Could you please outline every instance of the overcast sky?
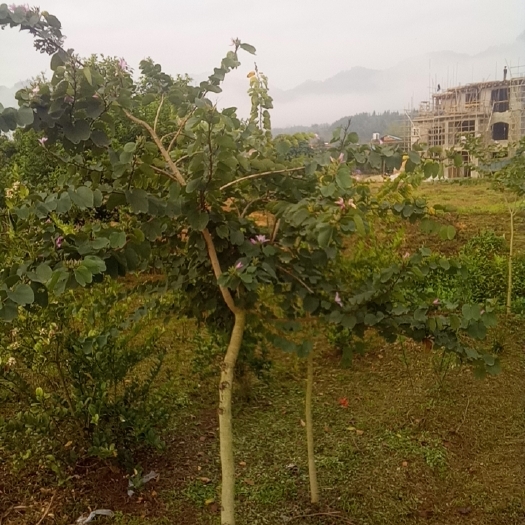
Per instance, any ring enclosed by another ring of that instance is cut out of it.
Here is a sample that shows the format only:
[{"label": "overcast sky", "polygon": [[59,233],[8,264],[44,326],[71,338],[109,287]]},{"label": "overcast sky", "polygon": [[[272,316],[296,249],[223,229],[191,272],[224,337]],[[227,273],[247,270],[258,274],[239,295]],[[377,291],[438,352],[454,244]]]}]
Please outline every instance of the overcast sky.
[{"label": "overcast sky", "polygon": [[[283,89],[291,88],[307,79],[321,80],[357,65],[383,69],[393,65],[405,58],[427,52],[449,50],[473,54],[492,46],[514,40],[525,28],[525,0],[330,0],[326,1],[296,0],[267,0],[263,2],[247,0],[88,0],[42,0],[40,7],[56,15],[62,22],[67,44],[83,55],[99,53],[124,57],[133,68],[143,57],[150,56],[163,65],[167,72],[197,74],[209,71],[220,62],[229,45],[231,37],[237,37],[257,47],[257,66],[270,77],[271,84]],[[0,32],[0,85],[8,86],[31,77],[46,69],[49,59],[34,52],[30,35],[7,30]],[[251,67],[252,59],[245,55],[243,59],[247,67]]]}]

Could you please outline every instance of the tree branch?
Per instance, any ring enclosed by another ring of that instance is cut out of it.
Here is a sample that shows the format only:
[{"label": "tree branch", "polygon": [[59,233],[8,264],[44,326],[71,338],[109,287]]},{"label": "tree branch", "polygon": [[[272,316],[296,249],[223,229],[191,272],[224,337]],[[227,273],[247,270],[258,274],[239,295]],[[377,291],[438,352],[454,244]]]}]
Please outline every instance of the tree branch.
[{"label": "tree branch", "polygon": [[289,172],[304,170],[304,167],[298,167],[300,168],[282,169],[284,170],[271,171],[254,174],[252,174],[230,182],[220,187],[220,190],[223,190],[234,185],[244,181],[270,175],[274,175]]},{"label": "tree branch", "polygon": [[[215,276],[217,280],[222,276],[222,272],[212,237],[207,228],[202,231],[202,233],[206,243],[210,260]],[[230,310],[235,314],[240,311],[236,305],[234,300],[228,288],[219,285],[220,290],[224,300]]]},{"label": "tree branch", "polygon": [[178,130],[175,134],[168,147],[167,150],[168,154],[170,152],[173,146],[180,135],[185,126],[185,125],[195,110],[194,108],[183,120]]},{"label": "tree branch", "polygon": [[302,280],[289,271],[284,268],[280,266],[277,266],[277,268],[299,282],[304,288],[312,294],[315,294],[315,292]]},{"label": "tree branch", "polygon": [[156,144],[171,170],[175,179],[182,186],[186,186],[186,182],[184,178],[166,149],[163,145],[160,139],[157,134],[151,126],[146,122],[136,117],[127,110],[123,109],[124,112],[128,118],[137,124],[145,128],[149,133]]},{"label": "tree branch", "polygon": [[277,219],[274,224],[273,230],[271,236],[270,241],[272,244],[275,240],[281,223],[281,219]]},{"label": "tree branch", "polygon": [[156,132],[158,121],[160,114],[164,101],[164,94],[162,94],[158,109],[156,115],[154,123],[153,130]]},{"label": "tree branch", "polygon": [[243,210],[238,217],[243,218],[245,217],[250,206],[257,202],[264,201],[266,201],[266,197],[259,197],[248,202],[245,206]]},{"label": "tree branch", "polygon": [[[156,172],[176,182],[180,182],[174,175],[170,173],[155,166],[150,164],[149,166]],[[144,164],[142,161],[141,164]]]}]

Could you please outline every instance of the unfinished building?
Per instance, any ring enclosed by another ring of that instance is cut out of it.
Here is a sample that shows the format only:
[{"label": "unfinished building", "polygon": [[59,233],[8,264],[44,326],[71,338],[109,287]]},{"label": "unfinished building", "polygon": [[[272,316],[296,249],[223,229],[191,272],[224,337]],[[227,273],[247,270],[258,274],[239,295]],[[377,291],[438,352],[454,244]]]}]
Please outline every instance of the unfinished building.
[{"label": "unfinished building", "polygon": [[525,135],[525,75],[507,79],[507,69],[505,69],[504,80],[474,83],[443,90],[438,89],[431,95],[431,101],[422,102],[417,112],[408,117],[411,145],[418,143],[425,143],[429,146],[439,146],[446,150],[455,149],[463,156],[464,166],[447,166],[444,171],[445,177],[451,178],[477,176],[474,160],[469,159],[469,155],[463,146],[469,134],[480,138],[484,144],[499,144],[504,147],[516,142]]}]

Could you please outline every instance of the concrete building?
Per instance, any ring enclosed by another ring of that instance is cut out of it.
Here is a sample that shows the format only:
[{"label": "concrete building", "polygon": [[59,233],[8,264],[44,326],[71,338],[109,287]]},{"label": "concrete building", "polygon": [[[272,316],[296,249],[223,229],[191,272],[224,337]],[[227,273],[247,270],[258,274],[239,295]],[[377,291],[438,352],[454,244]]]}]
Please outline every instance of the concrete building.
[{"label": "concrete building", "polygon": [[[485,144],[495,143],[505,147],[515,142],[525,135],[525,75],[507,79],[507,70],[505,67],[504,80],[474,83],[443,90],[438,89],[432,96],[432,100],[421,103],[418,111],[409,118],[410,126],[410,141],[412,145],[416,143],[426,143],[429,147],[438,146],[446,150],[455,149],[461,154],[465,163],[471,164],[468,153],[461,147],[468,135],[480,137]],[[455,167],[447,166],[444,171],[445,176],[449,178],[477,176],[476,172],[468,166]]]}]

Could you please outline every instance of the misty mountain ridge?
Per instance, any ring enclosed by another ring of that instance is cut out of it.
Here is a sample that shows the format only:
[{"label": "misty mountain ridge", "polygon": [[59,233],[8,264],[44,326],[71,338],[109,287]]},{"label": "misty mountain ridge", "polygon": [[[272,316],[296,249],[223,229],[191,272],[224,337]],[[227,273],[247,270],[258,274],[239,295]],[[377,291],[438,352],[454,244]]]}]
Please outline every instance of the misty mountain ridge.
[{"label": "misty mountain ridge", "polygon": [[[274,85],[275,79],[270,78],[270,93],[274,100],[272,119],[274,126],[282,127],[332,122],[345,115],[369,112],[400,111],[407,108],[417,108],[421,101],[428,100],[431,92],[436,90],[438,83],[442,89],[474,82],[501,79],[504,65],[510,66],[510,76],[525,75],[525,30],[512,42],[491,47],[474,55],[445,50],[412,57],[403,60],[389,68],[381,70],[358,66],[341,71],[323,81],[307,80],[291,89],[283,90]],[[250,103],[246,93],[248,86],[245,71],[236,70],[226,77],[223,92],[215,97],[220,107],[238,106],[240,116],[248,116]],[[0,103],[6,106],[16,105],[14,95],[24,82],[10,88],[0,87]],[[196,82],[201,80],[207,75],[194,75]],[[512,67],[521,62],[521,72]]]}]

